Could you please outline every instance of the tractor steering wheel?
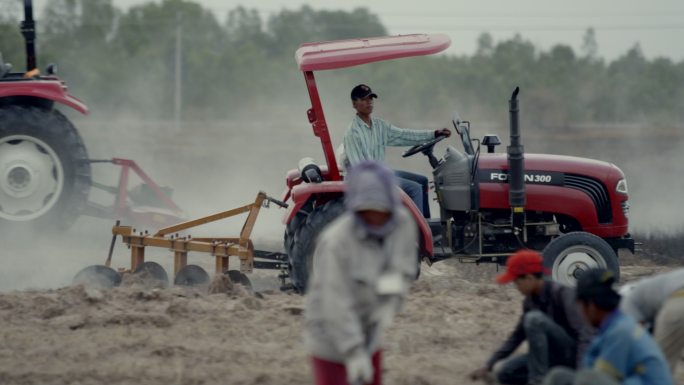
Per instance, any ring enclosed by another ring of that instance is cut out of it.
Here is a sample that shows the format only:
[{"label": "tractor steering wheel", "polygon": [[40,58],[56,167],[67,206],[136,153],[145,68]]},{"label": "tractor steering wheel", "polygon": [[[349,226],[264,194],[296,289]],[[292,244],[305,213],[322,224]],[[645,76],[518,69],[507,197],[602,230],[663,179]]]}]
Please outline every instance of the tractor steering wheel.
[{"label": "tractor steering wheel", "polygon": [[440,135],[432,140],[422,144],[416,145],[412,147],[405,151],[401,156],[405,158],[416,154],[422,152],[425,154],[431,153],[434,145],[448,137]]}]

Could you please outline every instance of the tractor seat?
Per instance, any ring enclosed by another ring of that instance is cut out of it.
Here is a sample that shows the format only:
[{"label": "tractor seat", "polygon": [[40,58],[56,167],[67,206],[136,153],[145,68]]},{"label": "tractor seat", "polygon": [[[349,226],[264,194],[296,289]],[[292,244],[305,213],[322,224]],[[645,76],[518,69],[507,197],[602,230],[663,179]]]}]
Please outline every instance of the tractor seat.
[{"label": "tractor seat", "polygon": [[[288,187],[292,187],[301,183],[302,181],[300,177],[300,173],[298,169],[292,169],[287,172],[286,179],[286,183]],[[324,180],[328,180],[329,173],[327,165],[318,165]]]},{"label": "tractor seat", "polygon": [[[3,81],[22,81],[31,80],[24,77],[24,73],[7,72],[3,75],[0,75],[0,80]],[[2,73],[2,70],[0,70],[0,73]]]}]

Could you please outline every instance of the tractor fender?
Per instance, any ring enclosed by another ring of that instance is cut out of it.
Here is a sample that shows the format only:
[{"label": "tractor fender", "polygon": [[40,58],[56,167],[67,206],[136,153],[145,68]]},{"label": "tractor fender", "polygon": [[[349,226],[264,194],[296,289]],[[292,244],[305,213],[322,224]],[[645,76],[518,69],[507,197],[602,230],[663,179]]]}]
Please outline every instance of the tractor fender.
[{"label": "tractor fender", "polygon": [[[287,225],[307,201],[314,195],[321,196],[339,196],[343,195],[345,187],[344,182],[340,181],[331,181],[320,183],[305,183],[294,186],[290,192],[290,196],[293,203],[289,207],[284,217],[283,223]],[[421,237],[420,242],[422,243],[420,248],[423,255],[428,257],[433,255],[433,245],[432,234],[428,224],[420,211],[408,195],[404,191],[400,191],[400,196],[403,204],[409,211],[416,223]]]},{"label": "tractor fender", "polygon": [[0,98],[19,96],[31,97],[39,99],[44,99],[63,104],[72,108],[85,115],[88,114],[88,107],[82,101],[68,93],[66,87],[62,81],[57,79],[53,80],[31,80],[6,82],[0,89]]}]

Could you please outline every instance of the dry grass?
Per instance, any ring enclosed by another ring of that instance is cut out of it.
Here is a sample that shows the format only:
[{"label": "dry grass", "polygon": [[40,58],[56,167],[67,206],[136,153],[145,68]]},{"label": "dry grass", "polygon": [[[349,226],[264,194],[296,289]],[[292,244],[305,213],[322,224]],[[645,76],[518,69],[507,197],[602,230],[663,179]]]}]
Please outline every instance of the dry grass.
[{"label": "dry grass", "polygon": [[684,229],[681,230],[671,233],[660,232],[642,233],[638,233],[634,234],[634,238],[639,242],[644,243],[637,247],[641,250],[637,253],[642,257],[650,259],[659,264],[684,264]]}]

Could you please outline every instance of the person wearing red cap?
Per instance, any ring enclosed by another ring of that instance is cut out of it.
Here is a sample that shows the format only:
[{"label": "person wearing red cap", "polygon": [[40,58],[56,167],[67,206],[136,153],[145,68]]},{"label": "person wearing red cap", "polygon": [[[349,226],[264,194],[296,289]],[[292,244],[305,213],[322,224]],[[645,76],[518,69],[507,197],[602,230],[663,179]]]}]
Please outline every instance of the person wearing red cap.
[{"label": "person wearing red cap", "polygon": [[586,351],[580,367],[577,371],[562,367],[553,368],[544,380],[544,385],[674,385],[666,359],[656,342],[633,317],[619,310],[621,295],[615,290],[616,278],[612,271],[602,268],[586,270],[578,279],[576,292],[578,306],[586,320],[597,328],[597,334]]},{"label": "person wearing red cap", "polygon": [[556,366],[577,367],[593,335],[593,329],[582,317],[576,304],[574,289],[556,282],[544,279],[546,271],[543,265],[543,258],[538,252],[530,250],[520,250],[508,258],[505,271],[495,279],[498,284],[507,284],[513,282],[520,293],[524,295],[523,311],[515,328],[509,337],[489,359],[483,367],[474,371],[469,375],[473,379],[483,379],[492,373],[494,366],[498,361],[508,358],[525,340],[528,344],[528,352],[511,358],[505,361],[496,373],[497,380],[502,384],[540,384],[550,368]]}]

